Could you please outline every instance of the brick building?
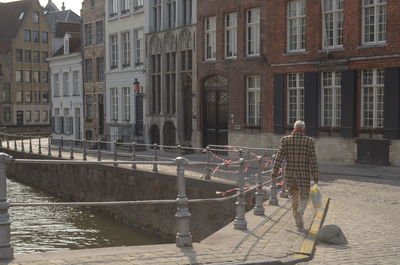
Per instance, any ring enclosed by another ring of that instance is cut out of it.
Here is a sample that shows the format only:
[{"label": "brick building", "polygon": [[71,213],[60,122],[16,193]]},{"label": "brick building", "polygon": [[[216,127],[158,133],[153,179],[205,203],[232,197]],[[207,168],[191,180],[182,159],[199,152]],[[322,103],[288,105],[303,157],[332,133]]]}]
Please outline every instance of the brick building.
[{"label": "brick building", "polygon": [[104,58],[105,54],[104,41],[105,32],[104,28],[105,8],[105,0],[86,0],[82,2],[81,16],[82,18],[82,48],[83,66],[84,72],[83,76],[84,92],[83,98],[84,104],[84,138],[89,140],[94,139],[98,139],[105,134],[105,108],[104,104],[105,80],[105,63]]},{"label": "brick building", "polygon": [[[305,120],[308,134],[317,140],[318,158],[323,161],[361,162],[400,165],[400,155],[400,95],[400,52],[400,26],[397,22],[400,2],[393,0],[325,0],[223,1],[209,0],[198,2],[199,20],[197,30],[198,47],[199,101],[204,103],[199,112],[202,117],[199,121],[203,145],[214,143],[236,145],[278,147],[280,136],[289,132],[294,121],[300,119]],[[215,112],[216,116],[208,116]]]}]

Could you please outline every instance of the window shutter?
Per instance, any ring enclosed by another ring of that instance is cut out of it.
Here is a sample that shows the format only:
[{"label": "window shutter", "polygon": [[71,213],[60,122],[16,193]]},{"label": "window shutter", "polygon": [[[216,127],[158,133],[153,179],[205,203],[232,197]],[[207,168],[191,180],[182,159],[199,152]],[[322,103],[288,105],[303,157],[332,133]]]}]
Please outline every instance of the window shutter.
[{"label": "window shutter", "polygon": [[350,138],[355,137],[356,133],[356,121],[355,117],[356,113],[356,105],[355,103],[356,99],[357,77],[357,70],[343,70],[341,74],[342,79],[341,80],[341,111],[342,115],[341,128],[341,136]]},{"label": "window shutter", "polygon": [[70,124],[69,129],[70,129],[69,134],[72,135],[73,133],[73,117],[69,117],[68,120],[69,118],[69,126]]},{"label": "window shutter", "polygon": [[278,134],[282,134],[285,132],[284,125],[284,76],[286,75],[279,73],[273,75],[274,98],[274,133]]},{"label": "window shutter", "polygon": [[304,78],[304,121],[306,125],[306,134],[312,136],[318,136],[319,120],[319,106],[320,84],[319,72],[306,72]]},{"label": "window shutter", "polygon": [[384,100],[384,133],[383,137],[387,139],[400,139],[400,104],[399,106],[400,98],[400,67],[396,67],[394,68],[389,68],[385,69],[385,77]]}]

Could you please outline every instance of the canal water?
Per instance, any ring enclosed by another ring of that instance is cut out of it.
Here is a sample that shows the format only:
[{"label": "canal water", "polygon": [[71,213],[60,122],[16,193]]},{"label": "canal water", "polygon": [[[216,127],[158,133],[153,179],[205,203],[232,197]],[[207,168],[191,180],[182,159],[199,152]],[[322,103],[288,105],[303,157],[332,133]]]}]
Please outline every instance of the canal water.
[{"label": "canal water", "polygon": [[[16,254],[28,253],[46,251],[55,251],[71,249],[97,248],[102,247],[127,246],[168,243],[164,239],[153,234],[133,227],[116,222],[113,218],[89,209],[80,207],[12,207],[8,210],[12,221],[11,228],[11,240]],[[7,180],[7,189],[9,202],[55,202],[59,200],[37,189],[24,185],[13,180]]]}]

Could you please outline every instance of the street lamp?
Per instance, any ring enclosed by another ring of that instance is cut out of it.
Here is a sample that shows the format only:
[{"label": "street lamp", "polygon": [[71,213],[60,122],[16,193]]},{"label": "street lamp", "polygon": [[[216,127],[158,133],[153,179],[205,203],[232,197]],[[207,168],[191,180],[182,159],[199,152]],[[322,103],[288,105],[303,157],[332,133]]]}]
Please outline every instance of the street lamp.
[{"label": "street lamp", "polygon": [[143,98],[144,94],[143,92],[143,88],[137,78],[135,78],[133,83],[135,94],[135,120],[134,133],[135,141],[137,141],[137,137],[139,136],[143,136]]}]

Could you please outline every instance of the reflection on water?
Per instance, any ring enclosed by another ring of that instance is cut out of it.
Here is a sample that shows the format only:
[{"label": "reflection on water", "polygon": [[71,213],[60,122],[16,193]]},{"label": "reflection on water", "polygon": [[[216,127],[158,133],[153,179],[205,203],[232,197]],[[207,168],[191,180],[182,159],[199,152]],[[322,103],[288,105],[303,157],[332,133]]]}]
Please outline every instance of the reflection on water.
[{"label": "reflection on water", "polygon": [[[11,228],[11,240],[16,254],[36,252],[39,251],[48,251],[104,247],[141,245],[167,243],[164,239],[147,232],[128,226],[118,223],[110,217],[94,212],[87,208],[77,207],[12,207],[8,210],[12,221]],[[9,202],[53,202],[58,200],[34,188],[29,187],[12,180],[7,180],[7,189]]]}]

